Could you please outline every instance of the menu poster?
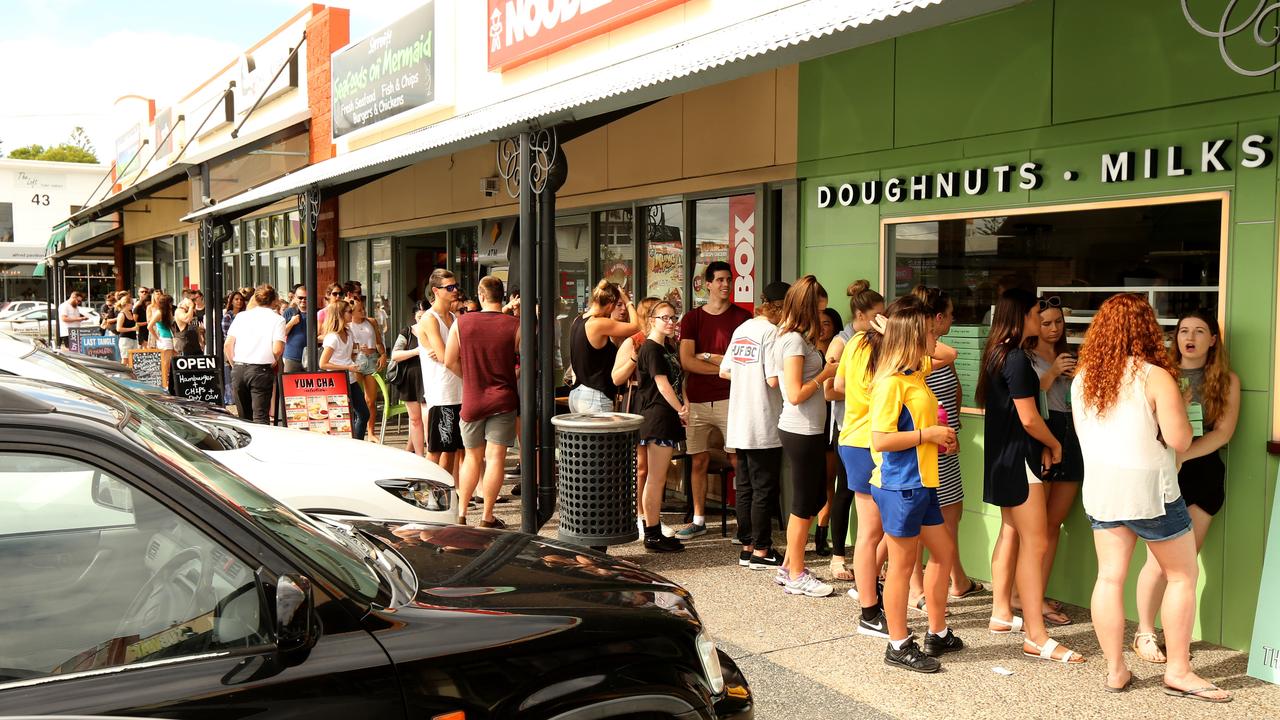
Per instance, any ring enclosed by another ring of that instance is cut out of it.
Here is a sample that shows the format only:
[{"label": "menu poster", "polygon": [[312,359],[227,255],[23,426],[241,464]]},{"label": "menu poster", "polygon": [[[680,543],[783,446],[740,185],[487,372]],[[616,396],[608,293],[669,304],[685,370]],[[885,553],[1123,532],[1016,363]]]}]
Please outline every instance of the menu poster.
[{"label": "menu poster", "polygon": [[120,360],[118,344],[118,338],[113,335],[93,335],[80,337],[80,354],[101,359],[116,361]]},{"label": "menu poster", "polygon": [[316,373],[287,373],[283,375],[283,393],[287,427],[332,435],[352,436],[352,425],[348,394],[348,381],[346,372],[320,372]]},{"label": "menu poster", "polygon": [[136,380],[161,388],[167,387],[165,380],[165,370],[163,362],[163,351],[159,349],[151,349],[138,348],[129,350],[128,363],[131,367]]},{"label": "menu poster", "polygon": [[171,383],[170,394],[192,400],[221,405],[223,392],[223,379],[215,356],[174,356],[170,373]]},{"label": "menu poster", "polygon": [[99,328],[93,327],[72,327],[68,329],[68,349],[74,352],[79,353],[83,352],[83,338],[96,337],[102,336],[102,332]]}]

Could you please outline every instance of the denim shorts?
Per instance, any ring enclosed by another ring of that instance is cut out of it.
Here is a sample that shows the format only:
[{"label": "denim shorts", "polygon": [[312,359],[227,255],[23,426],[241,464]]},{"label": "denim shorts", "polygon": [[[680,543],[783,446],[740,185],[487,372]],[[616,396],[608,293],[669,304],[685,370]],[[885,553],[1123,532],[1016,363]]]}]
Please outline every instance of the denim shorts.
[{"label": "denim shorts", "polygon": [[569,410],[573,413],[601,413],[613,411],[613,402],[611,398],[601,391],[583,385],[579,385],[571,390],[569,396]]},{"label": "denim shorts", "polygon": [[679,441],[653,437],[652,437],[639,440],[639,445],[644,446],[652,444],[656,446],[676,449],[679,445]]},{"label": "denim shorts", "polygon": [[937,494],[936,488],[918,488],[907,490],[886,490],[872,485],[871,494],[880,512],[882,527],[887,535],[897,538],[909,538],[919,536],[922,526],[932,526],[944,524]]},{"label": "denim shorts", "polygon": [[1131,530],[1141,539],[1148,542],[1158,542],[1174,539],[1192,530],[1192,524],[1183,498],[1179,497],[1175,501],[1165,504],[1165,514],[1159,517],[1149,519],[1114,521],[1099,521],[1089,516],[1090,524],[1094,530],[1103,530],[1121,527],[1125,527]]},{"label": "denim shorts", "polygon": [[838,455],[845,468],[848,488],[855,493],[871,494],[870,479],[875,468],[875,464],[869,449],[852,446],[840,445],[838,449]]}]

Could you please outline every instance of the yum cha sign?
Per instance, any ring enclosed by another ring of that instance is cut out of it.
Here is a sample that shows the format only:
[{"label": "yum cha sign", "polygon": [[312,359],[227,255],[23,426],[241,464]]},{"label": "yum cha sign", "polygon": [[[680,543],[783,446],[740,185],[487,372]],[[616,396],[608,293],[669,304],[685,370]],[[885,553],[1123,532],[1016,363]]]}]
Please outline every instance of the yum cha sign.
[{"label": "yum cha sign", "polygon": [[[983,195],[990,192],[1007,193],[1015,189],[1031,191],[1042,187],[1046,170],[1039,162],[1022,163],[946,170],[916,175],[821,186],[817,188],[817,207],[822,208],[843,207]],[[1191,148],[1175,145],[1101,154],[1098,165],[1098,179],[1106,185],[1231,171],[1234,163],[1245,169],[1261,168],[1270,164],[1274,157],[1271,137],[1255,133],[1244,138],[1234,152],[1232,139],[1211,139]],[[1082,178],[1078,169],[1063,169],[1062,180],[1074,183]]]}]

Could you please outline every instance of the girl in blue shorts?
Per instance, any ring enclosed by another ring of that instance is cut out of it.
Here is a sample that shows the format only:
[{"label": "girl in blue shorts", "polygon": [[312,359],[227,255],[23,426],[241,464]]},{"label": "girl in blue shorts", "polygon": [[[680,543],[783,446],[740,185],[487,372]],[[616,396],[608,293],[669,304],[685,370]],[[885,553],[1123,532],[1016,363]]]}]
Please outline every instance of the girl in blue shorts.
[{"label": "girl in blue shorts", "polygon": [[[955,554],[955,544],[945,527],[937,496],[939,452],[952,453],[958,448],[954,429],[938,423],[938,401],[924,381],[936,342],[932,332],[932,314],[918,303],[890,314],[875,363],[870,404],[871,452],[876,465],[871,478],[871,494],[879,511],[890,553],[884,589],[884,604],[890,639],[885,654],[886,664],[918,672],[934,673],[942,667],[937,657],[964,647],[945,622],[949,570]],[[919,555],[920,540],[930,552],[925,575],[925,593],[929,624],[922,648],[916,644],[907,627],[907,603],[911,573]]]}]

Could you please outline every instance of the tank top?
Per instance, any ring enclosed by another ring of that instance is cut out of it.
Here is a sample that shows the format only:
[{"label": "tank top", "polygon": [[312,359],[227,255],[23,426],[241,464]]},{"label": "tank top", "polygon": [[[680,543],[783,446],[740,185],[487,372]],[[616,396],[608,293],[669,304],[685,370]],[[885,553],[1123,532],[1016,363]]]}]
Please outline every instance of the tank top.
[{"label": "tank top", "polygon": [[1085,468],[1082,496],[1084,507],[1089,516],[1100,521],[1121,521],[1157,518],[1165,514],[1165,504],[1180,498],[1174,451],[1166,447],[1157,439],[1158,425],[1155,414],[1146,397],[1146,383],[1154,366],[1144,362],[1134,368],[1137,361],[1131,359],[1129,372],[1121,385],[1115,404],[1100,418],[1083,400],[1084,371],[1080,371],[1072,385],[1072,405],[1075,428],[1080,441]]},{"label": "tank top", "polygon": [[156,324],[156,333],[159,338],[172,339],[174,335],[173,329],[169,324],[159,320]]},{"label": "tank top", "polygon": [[468,422],[476,422],[492,416],[517,410],[519,403],[517,391],[515,338],[519,324],[518,318],[495,311],[482,311],[465,314],[457,320],[459,338],[460,363],[463,370],[461,419]]},{"label": "tank top", "polygon": [[[428,346],[420,344],[418,348],[422,372],[425,402],[429,407],[457,405],[462,404],[462,379],[446,368],[443,363],[432,359],[428,356]],[[427,315],[433,318],[438,325],[442,340],[447,341],[450,328],[435,310],[428,310]],[[457,317],[450,312],[451,317],[456,323]]]},{"label": "tank top", "polygon": [[[135,340],[137,339],[137,332],[136,328],[122,332],[119,332],[119,337]],[[122,312],[125,316],[124,322],[127,327],[135,324],[135,319],[131,310],[126,313]]]},{"label": "tank top", "polygon": [[188,323],[185,329],[180,330],[175,337],[175,351],[184,356],[197,356],[201,355],[200,341],[201,327],[199,323],[194,321]]},{"label": "tank top", "polygon": [[618,348],[608,339],[602,348],[593,347],[588,338],[585,319],[580,315],[572,324],[570,339],[570,354],[571,366],[578,384],[594,389],[612,398],[618,391],[613,384],[611,376]]}]

